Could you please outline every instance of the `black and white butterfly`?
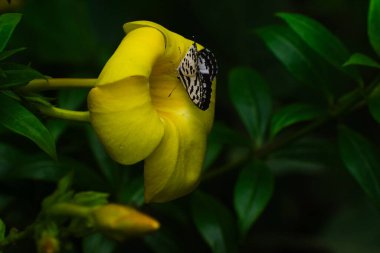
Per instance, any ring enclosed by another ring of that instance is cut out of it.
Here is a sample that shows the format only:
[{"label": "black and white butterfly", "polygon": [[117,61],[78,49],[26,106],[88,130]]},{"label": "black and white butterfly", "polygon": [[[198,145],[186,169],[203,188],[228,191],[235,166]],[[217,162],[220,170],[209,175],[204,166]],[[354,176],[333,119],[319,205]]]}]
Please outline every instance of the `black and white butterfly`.
[{"label": "black and white butterfly", "polygon": [[177,78],[181,81],[185,88],[190,98],[194,104],[202,110],[207,110],[209,107],[211,96],[212,90],[211,86],[213,81],[217,74],[218,69],[216,60],[214,54],[209,50],[205,48],[199,51],[197,49],[195,41],[187,52],[185,56],[181,61],[177,69],[178,74]]}]

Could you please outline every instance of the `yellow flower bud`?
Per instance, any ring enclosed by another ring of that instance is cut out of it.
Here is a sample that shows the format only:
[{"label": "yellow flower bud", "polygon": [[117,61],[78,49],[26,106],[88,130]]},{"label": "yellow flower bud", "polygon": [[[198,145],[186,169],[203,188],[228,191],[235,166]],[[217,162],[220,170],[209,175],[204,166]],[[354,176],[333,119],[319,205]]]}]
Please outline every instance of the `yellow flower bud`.
[{"label": "yellow flower bud", "polygon": [[59,252],[60,248],[60,243],[57,238],[52,235],[48,233],[44,233],[41,237],[37,242],[37,248],[39,253],[55,253]]},{"label": "yellow flower bud", "polygon": [[160,226],[159,222],[149,216],[142,213],[131,207],[114,204],[106,204],[108,205],[101,206],[94,209],[91,214],[92,216],[94,227],[108,236],[116,240],[122,240],[129,237],[143,235],[150,232],[157,230]]}]

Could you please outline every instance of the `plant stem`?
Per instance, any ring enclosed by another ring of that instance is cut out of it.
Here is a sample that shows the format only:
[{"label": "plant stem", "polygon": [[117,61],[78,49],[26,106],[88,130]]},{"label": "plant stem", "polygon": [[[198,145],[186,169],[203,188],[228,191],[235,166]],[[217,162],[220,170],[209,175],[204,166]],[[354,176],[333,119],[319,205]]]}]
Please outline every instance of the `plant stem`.
[{"label": "plant stem", "polygon": [[50,207],[47,211],[48,213],[54,215],[68,216],[77,217],[86,218],[91,210],[90,208],[77,205],[69,203],[60,203]]},{"label": "plant stem", "polygon": [[68,88],[91,88],[95,86],[97,79],[89,78],[50,78],[46,79],[37,79],[33,80],[28,84],[25,86],[19,89],[19,91],[26,92],[35,92],[47,90],[52,90]]},{"label": "plant stem", "polygon": [[0,241],[0,249],[2,249],[11,244],[19,240],[24,238],[33,232],[34,228],[34,226],[33,224],[29,226],[24,230],[19,232],[15,229],[14,228],[10,230],[9,234],[7,237]]},{"label": "plant stem", "polygon": [[89,117],[89,112],[87,111],[76,111],[58,108],[58,107],[42,105],[35,105],[38,110],[43,114],[47,116],[66,120],[70,120],[84,122],[89,122],[90,118]]}]

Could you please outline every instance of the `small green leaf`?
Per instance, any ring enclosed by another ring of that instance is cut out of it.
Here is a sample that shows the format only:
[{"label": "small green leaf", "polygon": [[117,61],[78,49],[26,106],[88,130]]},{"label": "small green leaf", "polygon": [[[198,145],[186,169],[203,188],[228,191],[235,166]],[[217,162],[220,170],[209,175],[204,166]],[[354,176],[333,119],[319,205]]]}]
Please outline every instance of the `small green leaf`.
[{"label": "small green leaf", "polygon": [[299,37],[296,33],[286,26],[269,26],[258,29],[256,32],[266,45],[274,54],[293,76],[303,83],[313,86],[320,90],[327,91],[329,83],[326,77],[326,70],[324,66],[317,58],[314,53]]},{"label": "small green leaf", "polygon": [[56,159],[56,150],[54,140],[49,132],[36,116],[35,116],[16,101],[4,94],[0,92],[0,124],[12,131],[28,138],[34,142],[44,151],[52,157]]},{"label": "small green leaf", "polygon": [[349,52],[343,43],[333,34],[321,24],[315,20],[300,14],[284,13],[278,13],[277,16],[283,19],[291,28],[303,41],[320,55],[327,61],[335,67],[340,70],[351,76],[357,80],[362,80],[358,72],[352,69],[348,69],[342,68],[342,65],[347,59],[350,55]]},{"label": "small green leaf", "polygon": [[370,43],[377,54],[379,57],[380,55],[380,14],[379,16],[380,8],[380,0],[371,0],[370,3],[369,7],[368,20],[368,34]]},{"label": "small green leaf", "polygon": [[376,61],[368,56],[360,53],[356,53],[352,55],[351,56],[343,65],[344,66],[357,65],[371,67],[376,68],[380,68],[380,64]]},{"label": "small green leaf", "polygon": [[5,238],[6,228],[6,226],[2,219],[0,219],[0,242]]},{"label": "small green leaf", "polygon": [[379,154],[367,139],[366,139],[358,133],[346,127],[339,127],[339,146],[341,158],[347,169],[356,180],[366,193],[376,204],[380,203],[380,165]]},{"label": "small green leaf", "polygon": [[204,193],[196,192],[193,196],[191,205],[193,218],[196,226],[203,238],[212,250],[215,253],[231,253],[236,252],[237,248],[236,226],[234,223],[234,219],[229,210],[213,197]]},{"label": "small green leaf", "polygon": [[258,217],[263,211],[267,205],[272,195],[274,186],[272,173],[265,164],[255,161],[247,165],[240,173],[235,187],[234,196],[234,206],[238,216],[240,232],[244,236]]},{"label": "small green leaf", "polygon": [[0,76],[0,89],[7,89],[19,86],[25,85],[30,81],[34,79],[41,78],[45,78],[45,76],[33,69],[28,66],[17,64],[3,64],[0,66],[3,71],[3,75]]},{"label": "small green leaf", "polygon": [[15,28],[19,22],[22,16],[21,14],[17,13],[6,13],[8,14],[4,14],[0,15],[0,52],[2,52],[8,43],[9,40]]},{"label": "small green leaf", "polygon": [[0,61],[2,61],[12,56],[17,53],[25,50],[27,48],[23,47],[20,47],[22,48],[13,49],[4,51],[0,53]]},{"label": "small green leaf", "polygon": [[323,111],[319,108],[311,105],[303,104],[293,104],[282,108],[274,114],[272,119],[271,126],[270,136],[273,137],[277,134],[283,129],[287,127],[300,122],[305,121],[311,120],[321,115]]},{"label": "small green leaf", "polygon": [[109,195],[108,193],[91,191],[86,191],[84,192],[80,192],[74,195],[73,199],[73,203],[83,206],[97,206],[104,205],[108,203],[108,199]]},{"label": "small green leaf", "polygon": [[377,86],[372,92],[368,98],[367,103],[368,101],[368,107],[371,114],[374,119],[379,123],[380,123],[380,86]]},{"label": "small green leaf", "polygon": [[263,142],[267,129],[268,124],[270,117],[272,105],[272,101],[268,86],[262,77],[253,69],[240,67],[232,70],[229,75],[229,88],[231,100],[244,124],[252,138],[255,140],[256,146],[261,146]]}]

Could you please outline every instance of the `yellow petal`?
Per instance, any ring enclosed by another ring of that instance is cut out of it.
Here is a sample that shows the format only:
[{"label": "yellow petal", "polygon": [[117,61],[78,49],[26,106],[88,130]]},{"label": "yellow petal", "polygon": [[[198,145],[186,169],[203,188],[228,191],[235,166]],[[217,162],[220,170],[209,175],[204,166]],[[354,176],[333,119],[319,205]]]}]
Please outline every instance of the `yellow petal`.
[{"label": "yellow petal", "polygon": [[165,47],[164,38],[160,32],[153,28],[141,28],[131,32],[127,35],[113,55],[109,60],[101,73],[96,87],[91,90],[88,97],[88,105],[90,113],[90,121],[101,141],[112,158],[116,161],[122,164],[132,164],[142,160],[150,154],[158,145],[163,135],[164,128],[159,115],[152,104],[149,87],[149,78],[155,61],[163,54]]},{"label": "yellow petal", "polygon": [[[213,81],[213,92],[209,109],[205,111],[203,111],[196,107],[189,98],[181,83],[175,77],[171,80],[168,78],[161,80],[155,80],[152,84],[151,93],[155,107],[159,112],[165,123],[165,132],[164,137],[158,147],[145,161],[144,171],[145,199],[146,202],[165,202],[185,195],[192,191],[198,184],[202,168],[206,146],[207,135],[211,127],[214,113],[215,97],[215,89],[216,83]],[[169,99],[167,96],[171,91]]]}]

